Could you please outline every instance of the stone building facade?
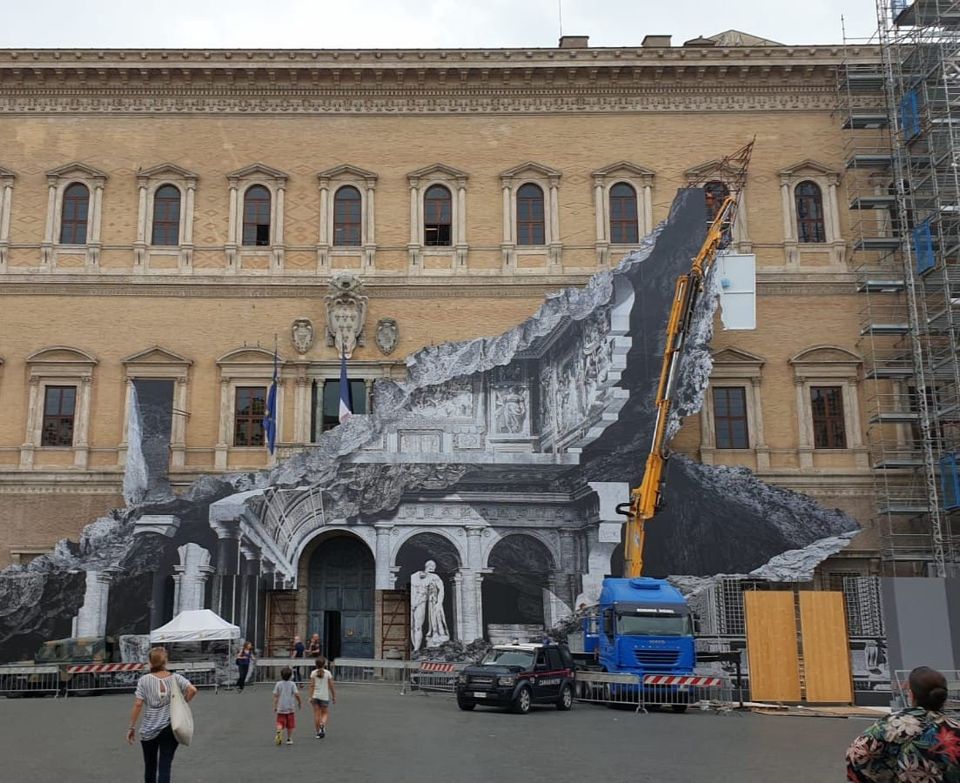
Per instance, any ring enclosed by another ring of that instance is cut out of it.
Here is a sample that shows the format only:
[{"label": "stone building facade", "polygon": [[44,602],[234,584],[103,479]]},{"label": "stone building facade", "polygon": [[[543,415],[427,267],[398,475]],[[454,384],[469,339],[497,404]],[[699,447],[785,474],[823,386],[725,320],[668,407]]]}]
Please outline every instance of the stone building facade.
[{"label": "stone building facade", "polygon": [[[822,575],[877,572],[878,545],[858,346],[858,300],[851,268],[841,131],[836,115],[836,75],[843,55],[836,46],[730,45],[722,38],[677,47],[653,38],[644,46],[603,49],[563,44],[557,49],[386,51],[0,51],[0,409],[0,565],[27,561],[122,502],[131,388],[152,389],[169,407],[169,484],[175,492],[203,474],[261,468],[307,448],[334,422],[340,352],[348,353],[355,408],[366,411],[375,379],[404,379],[406,356],[425,346],[503,332],[533,313],[551,292],[580,284],[627,253],[665,216],[679,186],[724,180],[718,159],[755,137],[756,144],[734,237],[736,251],[756,256],[757,330],[717,332],[712,392],[675,441],[676,449],[708,464],[747,466],[766,482],[799,491],[857,518],[864,530],[849,549],[822,566]],[[400,550],[447,501],[412,498],[401,503],[387,536],[382,519],[360,530],[378,590],[395,589],[413,566]],[[515,519],[494,503],[484,508],[504,524],[488,534],[464,520],[446,569],[456,636],[469,640],[477,615],[461,608],[476,599],[459,570],[483,571]],[[502,451],[530,452],[542,447],[515,381],[507,378],[491,393],[516,411],[489,423]],[[406,454],[442,452],[439,436],[467,445],[482,434],[467,416],[443,436],[414,426],[392,450]],[[544,533],[533,519],[525,522],[543,547],[531,555],[556,582],[577,545],[563,530]],[[211,566],[208,548],[181,552],[175,602],[196,602]],[[278,451],[272,458],[262,445],[262,402],[273,374],[275,341],[279,352]],[[317,540],[298,551],[298,597],[289,607],[305,630],[311,567],[323,571]],[[338,310],[335,279],[353,280],[364,312]],[[457,419],[457,399],[433,402],[432,416]],[[843,56],[869,63],[880,54],[864,47]],[[582,511],[603,529],[597,506]],[[571,585],[555,592],[574,602]]]}]

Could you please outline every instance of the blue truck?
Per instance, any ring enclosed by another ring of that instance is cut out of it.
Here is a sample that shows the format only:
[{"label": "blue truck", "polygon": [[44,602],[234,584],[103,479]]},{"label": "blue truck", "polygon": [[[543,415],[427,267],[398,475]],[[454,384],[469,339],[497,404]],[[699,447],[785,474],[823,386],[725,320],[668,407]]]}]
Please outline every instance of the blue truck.
[{"label": "blue truck", "polygon": [[[649,674],[676,676],[693,676],[696,660],[692,617],[683,595],[665,580],[645,577],[630,578],[608,578],[604,580],[596,611],[582,620],[582,648],[571,638],[571,649],[576,651],[576,656],[590,668],[612,673],[629,673],[642,677]],[[655,703],[657,694],[677,711],[684,711],[683,686],[667,686],[657,685],[654,693],[644,693],[644,702]]]}]

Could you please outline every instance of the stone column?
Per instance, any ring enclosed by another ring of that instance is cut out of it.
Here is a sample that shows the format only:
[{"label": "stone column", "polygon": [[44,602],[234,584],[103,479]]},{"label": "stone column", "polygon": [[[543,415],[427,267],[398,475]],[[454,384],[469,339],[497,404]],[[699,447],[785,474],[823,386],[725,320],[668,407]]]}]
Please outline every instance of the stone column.
[{"label": "stone column", "polygon": [[42,389],[39,377],[31,376],[29,380],[29,393],[25,439],[20,451],[20,469],[27,469],[32,468],[34,463],[34,452],[39,443],[37,432],[38,426],[38,418],[41,414],[43,402],[41,400]]},{"label": "stone column", "polygon": [[451,586],[453,598],[453,606],[454,616],[452,626],[455,639],[465,643],[463,620],[464,616],[463,601],[463,573],[459,571],[451,577]]},{"label": "stone column", "polygon": [[229,179],[229,186],[228,240],[225,247],[227,271],[236,272],[238,246],[241,241],[242,226],[238,226],[239,196],[239,183],[237,179]]},{"label": "stone column", "polygon": [[87,375],[81,378],[77,398],[77,410],[75,419],[74,440],[74,466],[82,468],[87,467],[89,454],[88,434],[89,430],[90,411],[92,392],[92,376]]},{"label": "stone column", "polygon": [[220,397],[218,438],[215,448],[215,470],[222,471],[227,469],[228,450],[230,446],[228,439],[231,429],[230,416],[231,412],[230,395],[230,382],[226,379],[221,379],[220,388]]},{"label": "stone column", "polygon": [[175,379],[172,417],[171,424],[171,467],[180,468],[185,466],[186,441],[185,439],[186,427],[187,395],[187,375]]},{"label": "stone column", "polygon": [[363,238],[364,248],[364,267],[366,271],[371,272],[375,269],[376,232],[375,234],[375,180],[368,180],[366,183],[366,196],[365,205],[366,209],[365,222],[365,237]]},{"label": "stone column", "polygon": [[57,208],[57,195],[58,179],[55,175],[48,177],[48,193],[47,216],[45,227],[44,240],[41,246],[41,261],[49,269],[53,263],[53,245],[55,241],[54,233],[57,220],[56,210]]},{"label": "stone column", "polygon": [[175,596],[174,601],[174,615],[183,611],[196,610],[205,608],[205,587],[206,583],[215,570],[210,564],[210,554],[208,550],[194,543],[190,543],[177,548],[181,563],[174,565]]},{"label": "stone column", "polygon": [[106,633],[109,595],[109,588],[113,574],[108,570],[101,571],[87,571],[85,575],[86,579],[86,586],[83,604],[74,620],[73,637],[103,637]]},{"label": "stone column", "polygon": [[101,229],[102,199],[104,183],[101,179],[94,182],[93,197],[92,214],[89,222],[90,228],[87,245],[87,262],[92,265],[98,264],[100,255],[101,246],[100,239]]},{"label": "stone column", "polygon": [[185,211],[183,219],[183,230],[181,240],[181,264],[182,268],[188,268],[192,267],[193,252],[194,247],[193,242],[193,221],[195,205],[196,182],[192,181],[187,183],[186,190],[186,198]]},{"label": "stone column", "polygon": [[813,449],[814,445],[811,439],[810,423],[808,417],[809,405],[806,398],[808,392],[803,378],[795,378],[795,384],[798,427],[798,451],[800,467],[813,467]]},{"label": "stone column", "polygon": [[761,399],[761,377],[751,377],[752,405],[754,432],[754,446],[757,456],[757,470],[767,470],[770,466],[770,456],[769,449],[765,441]]},{"label": "stone column", "polygon": [[653,230],[653,216],[652,193],[652,186],[649,182],[645,182],[643,186],[643,196],[644,200],[643,209],[644,224],[643,229],[640,233],[641,237]]},{"label": "stone column", "polygon": [[243,638],[249,641],[253,641],[256,634],[257,619],[260,608],[260,597],[259,584],[261,568],[261,555],[259,549],[250,545],[243,544],[241,548],[243,559],[241,565],[241,611],[238,624]]},{"label": "stone column", "polygon": [[421,230],[419,215],[419,183],[415,180],[410,180],[410,231],[408,249],[408,259],[410,268],[419,271],[419,255],[421,240]]},{"label": "stone column", "polygon": [[134,247],[135,266],[142,268],[146,260],[146,249],[147,243],[146,232],[146,228],[148,220],[148,182],[146,178],[138,178],[138,207],[137,238]]},{"label": "stone column", "polygon": [[595,218],[596,240],[597,262],[598,266],[605,266],[608,262],[608,247],[606,233],[606,222],[604,204],[604,189],[602,177],[594,177],[594,198]]},{"label": "stone column", "polygon": [[241,535],[238,521],[211,522],[218,536],[218,549],[212,601],[214,610],[223,618],[233,623],[237,621],[240,607],[237,605],[238,579],[240,568],[240,543]]},{"label": "stone column", "polygon": [[379,523],[374,526],[376,531],[375,560],[375,590],[394,590],[394,573],[391,568],[390,545],[390,538],[394,525],[387,523]]}]

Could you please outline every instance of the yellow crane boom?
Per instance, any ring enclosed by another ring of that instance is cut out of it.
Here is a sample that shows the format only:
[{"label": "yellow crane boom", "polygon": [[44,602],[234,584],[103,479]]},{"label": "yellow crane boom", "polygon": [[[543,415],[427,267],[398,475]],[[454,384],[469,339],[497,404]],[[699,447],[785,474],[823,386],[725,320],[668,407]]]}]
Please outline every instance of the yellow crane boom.
[{"label": "yellow crane boom", "polygon": [[[660,506],[664,467],[668,456],[666,449],[666,432],[672,400],[677,364],[698,299],[703,290],[705,277],[725,243],[733,224],[736,215],[738,188],[733,195],[726,196],[710,225],[705,239],[688,272],[678,277],[667,325],[665,351],[656,396],[656,419],[651,448],[647,458],[641,484],[632,490],[629,506],[624,553],[624,576],[628,578],[640,577],[643,567],[645,525],[656,513]],[[744,157],[742,167],[745,172],[752,143],[737,155]]]}]

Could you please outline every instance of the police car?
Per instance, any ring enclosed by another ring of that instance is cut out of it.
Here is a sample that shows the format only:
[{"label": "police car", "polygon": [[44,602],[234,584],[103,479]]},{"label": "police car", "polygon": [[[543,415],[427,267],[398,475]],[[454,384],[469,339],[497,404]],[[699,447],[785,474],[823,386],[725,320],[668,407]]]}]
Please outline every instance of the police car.
[{"label": "police car", "polygon": [[561,710],[571,710],[574,694],[574,662],[566,645],[554,644],[515,644],[494,646],[479,663],[464,668],[457,678],[456,687],[457,704],[461,710],[473,710],[477,704],[512,708],[515,713],[527,714],[533,705],[542,704],[554,705]]}]

